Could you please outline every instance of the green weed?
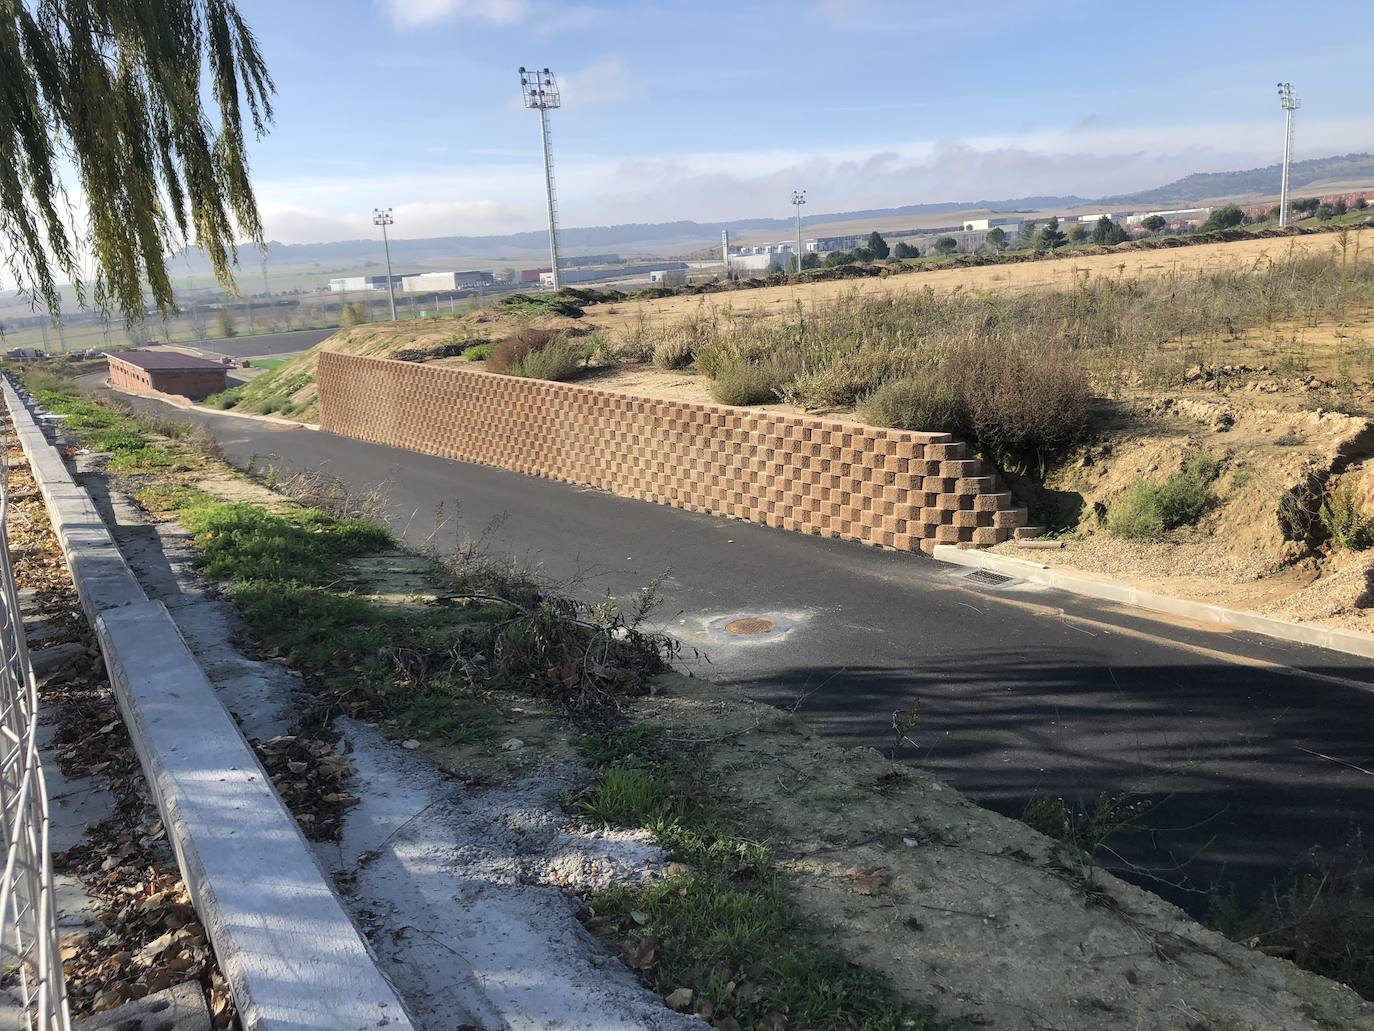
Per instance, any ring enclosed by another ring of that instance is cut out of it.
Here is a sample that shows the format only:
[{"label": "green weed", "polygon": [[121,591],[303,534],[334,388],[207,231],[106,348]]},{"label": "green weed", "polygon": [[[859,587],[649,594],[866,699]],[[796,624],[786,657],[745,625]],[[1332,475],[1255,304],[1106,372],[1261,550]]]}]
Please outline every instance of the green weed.
[{"label": "green weed", "polygon": [[1318,515],[1322,525],[1337,545],[1348,550],[1363,550],[1374,544],[1374,517],[1365,513],[1356,485],[1347,480],[1334,490],[1328,491],[1322,502]]},{"label": "green weed", "polygon": [[578,752],[590,761],[605,761],[595,782],[568,802],[572,812],[600,824],[647,829],[683,870],[645,885],[614,887],[590,899],[595,921],[624,931],[624,953],[661,995],[685,987],[693,989],[697,1006],[708,1004],[715,1020],[731,1019],[748,1028],[785,1014],[788,1026],[873,1031],[935,1027],[926,1011],[901,999],[886,978],[853,964],[829,944],[827,930],[802,912],[789,886],[778,873],[768,847],[741,834],[741,820],[717,799],[709,781],[699,776],[689,756],[667,761],[652,729],[631,726],[585,737],[578,741]]},{"label": "green weed", "polygon": [[1107,529],[1118,537],[1136,540],[1156,539],[1169,530],[1196,523],[1213,499],[1212,486],[1219,472],[1219,464],[1205,453],[1196,452],[1185,461],[1184,468],[1161,483],[1155,480],[1141,479],[1130,485],[1108,511]]}]

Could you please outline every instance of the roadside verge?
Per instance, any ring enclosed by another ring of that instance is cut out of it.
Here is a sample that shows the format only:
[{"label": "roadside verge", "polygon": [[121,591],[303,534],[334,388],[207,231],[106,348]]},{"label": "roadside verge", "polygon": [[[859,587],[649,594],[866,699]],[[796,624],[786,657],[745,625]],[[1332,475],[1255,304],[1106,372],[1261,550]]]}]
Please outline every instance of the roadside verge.
[{"label": "roadside verge", "polygon": [[112,685],[196,909],[232,990],[245,1029],[353,1029],[412,1026],[401,1002],[334,893],[297,826],[271,786],[271,782],[194,659],[162,603],[150,601],[130,571],[87,492],[78,485],[11,384],[5,380],[3,390],[19,441],[30,464],[86,613],[97,630]]},{"label": "roadside verge", "polygon": [[938,560],[1001,574],[1081,595],[1162,613],[1230,627],[1294,643],[1304,644],[1368,658],[1374,658],[1374,635],[1319,625],[1281,620],[1255,613],[1165,595],[1118,582],[1066,571],[1031,561],[941,544],[934,549],[933,557]]}]

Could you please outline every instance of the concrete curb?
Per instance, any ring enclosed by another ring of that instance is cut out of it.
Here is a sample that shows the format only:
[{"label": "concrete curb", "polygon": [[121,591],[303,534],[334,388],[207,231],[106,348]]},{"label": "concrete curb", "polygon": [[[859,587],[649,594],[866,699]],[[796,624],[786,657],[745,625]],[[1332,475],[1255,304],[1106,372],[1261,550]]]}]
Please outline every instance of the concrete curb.
[{"label": "concrete curb", "polygon": [[1158,612],[1226,626],[1293,643],[1303,644],[1374,659],[1374,635],[1314,624],[1293,622],[1153,592],[1118,582],[1051,568],[1041,563],[941,544],[934,549],[933,558],[954,564],[988,570],[1077,594]]},{"label": "concrete curb", "polygon": [[235,722],[204,675],[163,604],[147,600],[87,494],[73,479],[8,380],[2,388],[15,428],[42,491],[52,524],[71,568],[79,596],[97,634],[114,692],[196,909],[234,995],[243,1027],[254,1031],[350,1031],[386,1027],[401,1031],[414,1027],[400,999],[332,889],[312,851]]}]

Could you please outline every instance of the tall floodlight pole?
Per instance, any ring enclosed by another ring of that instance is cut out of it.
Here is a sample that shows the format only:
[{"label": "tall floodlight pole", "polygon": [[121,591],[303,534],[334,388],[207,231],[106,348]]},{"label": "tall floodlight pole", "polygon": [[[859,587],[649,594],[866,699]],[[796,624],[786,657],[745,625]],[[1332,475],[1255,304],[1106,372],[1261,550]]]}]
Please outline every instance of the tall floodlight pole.
[{"label": "tall floodlight pole", "polygon": [[805,202],[806,190],[792,191],[791,202],[794,206],[796,215],[796,249],[798,266],[797,271],[799,275],[802,270],[802,240],[800,214],[800,208]]},{"label": "tall floodlight pole", "polygon": [[560,287],[557,198],[551,149],[551,138],[548,112],[561,106],[559,89],[550,69],[531,70],[521,67],[519,71],[523,99],[525,108],[539,110],[545,173],[549,231],[549,239],[552,285],[555,291]]},{"label": "tall floodlight pole", "polygon": [[391,207],[386,209],[374,209],[373,224],[381,227],[384,243],[384,248],[386,256],[387,282],[389,296],[391,320],[396,322],[397,318],[394,292],[394,283],[389,253],[389,242],[386,228],[394,223]]},{"label": "tall floodlight pole", "polygon": [[1285,134],[1281,186],[1279,220],[1280,227],[1286,227],[1289,223],[1289,174],[1293,137],[1293,112],[1300,107],[1300,100],[1294,95],[1291,83],[1282,82],[1278,84],[1278,92],[1285,115]]}]

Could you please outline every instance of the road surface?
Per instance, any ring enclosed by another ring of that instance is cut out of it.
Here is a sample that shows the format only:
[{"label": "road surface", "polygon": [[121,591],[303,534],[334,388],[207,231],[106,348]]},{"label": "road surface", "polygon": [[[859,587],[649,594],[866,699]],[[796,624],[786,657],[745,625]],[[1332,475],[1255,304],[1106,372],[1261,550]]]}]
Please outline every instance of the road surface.
[{"label": "road surface", "polygon": [[[1036,795],[1060,796],[1073,805],[1089,804],[1100,795],[1128,794],[1146,806],[1140,829],[1118,835],[1103,858],[1112,868],[1197,913],[1206,911],[1208,887],[1232,887],[1249,896],[1288,874],[1313,854],[1329,855],[1374,826],[1374,669],[1356,657],[1129,611],[1032,585],[975,586],[966,580],[969,570],[924,558],[695,514],[482,466],[451,461],[303,429],[283,428],[139,400],[165,416],[199,421],[218,438],[231,460],[286,470],[323,469],[357,488],[385,484],[392,525],[408,542],[451,548],[465,533],[514,552],[556,579],[577,578],[579,591],[626,593],[667,572],[660,617],[667,629],[710,658],[691,667],[755,697],[788,707],[840,742],[891,749],[893,712],[917,704],[919,717],[900,756],[932,771],[982,804],[1016,817]],[[747,614],[773,618],[785,632],[758,639],[735,638],[719,629],[724,621]]]},{"label": "road surface", "polygon": [[302,330],[273,334],[204,340],[188,345],[200,350],[239,359],[243,358],[290,354],[306,350],[337,332],[337,328],[336,329]]}]

